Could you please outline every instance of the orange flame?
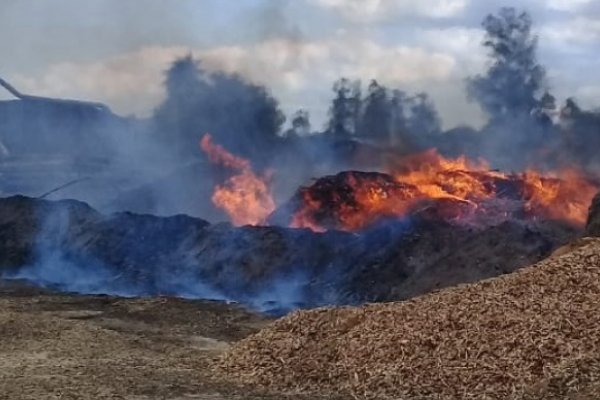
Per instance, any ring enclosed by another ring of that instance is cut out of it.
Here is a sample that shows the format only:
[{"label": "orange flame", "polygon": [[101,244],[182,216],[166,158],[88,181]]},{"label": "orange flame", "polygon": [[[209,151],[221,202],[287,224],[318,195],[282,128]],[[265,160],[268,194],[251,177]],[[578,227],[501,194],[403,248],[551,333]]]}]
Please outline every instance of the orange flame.
[{"label": "orange flame", "polygon": [[579,171],[572,169],[566,169],[545,177],[533,170],[529,170],[522,174],[522,178],[525,183],[525,195],[527,199],[526,209],[540,216],[567,221],[577,225],[583,225],[586,220],[589,207],[594,196],[598,191],[598,186],[587,178]]},{"label": "orange flame", "polygon": [[[388,167],[389,173],[347,172],[318,180],[313,186],[301,188],[298,194],[299,205],[290,219],[290,227],[303,227],[318,231],[334,228],[350,231],[358,231],[383,218],[400,218],[417,213],[425,216],[432,215],[456,223],[475,225],[495,224],[510,218],[540,218],[561,220],[576,225],[584,225],[588,207],[600,185],[581,172],[570,168],[545,174],[531,169],[521,173],[509,174],[491,170],[484,160],[472,161],[463,156],[453,159],[444,157],[435,150],[430,151],[394,159]],[[268,216],[276,210],[270,187],[271,174],[257,175],[248,160],[235,156],[219,145],[213,143],[210,135],[206,134],[199,144],[210,160],[237,173],[216,187],[211,201],[225,211],[235,225],[264,224]]]},{"label": "orange flame", "polygon": [[227,213],[232,223],[238,226],[250,224],[255,225],[263,224],[268,216],[275,210],[275,204],[270,192],[270,173],[260,176],[254,173],[248,160],[235,156],[219,145],[212,142],[211,134],[205,134],[200,142],[201,149],[205,152],[212,163],[218,164],[237,172],[237,174],[231,177],[223,184],[217,185],[212,197],[213,204]]},{"label": "orange flame", "polygon": [[291,227],[309,228],[315,231],[325,231],[324,227],[320,226],[313,217],[321,213],[332,204],[336,206],[335,223],[336,227],[346,230],[355,231],[381,218],[390,217],[406,214],[415,200],[420,194],[416,187],[396,182],[392,179],[383,175],[370,173],[349,172],[343,176],[343,181],[337,182],[339,191],[328,192],[332,195],[325,200],[320,200],[311,192],[310,188],[304,188],[301,192],[304,207],[292,217]]},{"label": "orange flame", "polygon": [[397,159],[389,167],[391,178],[386,180],[389,175],[360,173],[345,173],[342,183],[339,176],[330,179],[338,179],[334,185],[301,188],[301,206],[293,216],[291,226],[323,230],[328,227],[351,231],[357,231],[382,218],[391,217],[400,218],[433,206],[436,214],[455,222],[473,224],[496,222],[518,215],[524,214],[526,218],[547,218],[561,220],[576,225],[584,225],[589,204],[600,187],[583,173],[575,170],[566,170],[544,175],[532,170],[517,174],[507,174],[491,170],[485,161],[473,162],[463,156],[453,159],[443,157],[433,149],[425,152]]},{"label": "orange flame", "polygon": [[308,228],[315,232],[324,232],[327,230],[316,222],[315,223],[312,213],[321,207],[321,202],[313,198],[310,192],[307,190],[302,192],[301,196],[302,196],[303,207],[292,216],[292,220],[289,226],[292,228]]},{"label": "orange flame", "polygon": [[482,160],[476,163],[469,160],[464,156],[453,159],[445,158],[432,149],[425,152],[409,156],[399,160],[391,167],[392,173],[397,181],[415,185],[424,196],[435,199],[440,198],[450,198],[458,200],[480,200],[493,196],[493,189],[488,182],[503,175],[491,171],[488,164]]}]

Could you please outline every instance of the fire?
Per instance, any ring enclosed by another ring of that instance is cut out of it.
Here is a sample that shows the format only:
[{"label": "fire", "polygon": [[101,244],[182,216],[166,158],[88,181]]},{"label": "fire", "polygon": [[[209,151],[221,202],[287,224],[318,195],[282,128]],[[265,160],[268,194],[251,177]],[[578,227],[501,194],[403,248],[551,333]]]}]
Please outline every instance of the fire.
[{"label": "fire", "polygon": [[[309,228],[315,231],[334,229],[358,231],[381,220],[402,218],[413,215],[440,219],[452,223],[473,226],[487,226],[511,219],[556,219],[575,225],[584,225],[588,207],[600,186],[581,172],[573,169],[544,173],[531,169],[521,173],[504,173],[492,170],[484,160],[472,161],[463,156],[453,159],[442,156],[435,149],[421,153],[397,158],[390,162],[385,173],[350,171],[319,179],[313,185],[301,188],[289,204],[277,211],[289,227]],[[210,161],[232,170],[235,174],[215,188],[212,198],[213,204],[226,211],[234,225],[264,224],[274,213],[276,207],[270,189],[270,173],[256,175],[249,161],[231,154],[221,146],[213,143],[210,134],[205,134],[200,144]]]},{"label": "fire", "polygon": [[388,168],[389,173],[369,173],[349,172],[323,178],[310,187],[301,188],[299,206],[291,219],[291,226],[321,230],[332,228],[350,231],[358,231],[379,220],[392,217],[400,218],[416,214],[433,215],[453,223],[480,225],[500,222],[509,218],[547,218],[561,220],[576,225],[584,225],[588,207],[594,195],[598,190],[598,185],[579,171],[567,170],[545,174],[532,170],[516,174],[508,174],[491,170],[485,161],[472,162],[465,157],[453,159],[443,157],[434,150],[397,159]]},{"label": "fire", "polygon": [[289,226],[292,228],[308,228],[315,232],[324,232],[327,230],[316,222],[315,222],[312,214],[315,210],[319,210],[321,207],[321,202],[313,197],[309,190],[304,190],[301,195],[304,206],[293,215]]},{"label": "fire", "polygon": [[490,198],[493,194],[493,188],[490,184],[491,180],[498,178],[500,174],[490,171],[489,165],[482,160],[476,163],[469,161],[466,157],[462,156],[456,159],[448,159],[438,154],[436,150],[430,150],[423,153],[413,155],[399,160],[391,166],[392,174],[397,181],[412,184],[418,187],[421,194],[427,197],[435,199],[442,198],[448,198],[467,201]]},{"label": "fire", "polygon": [[377,173],[359,172],[340,173],[330,180],[323,180],[311,188],[302,188],[301,192],[303,207],[292,218],[291,227],[303,227],[318,231],[326,230],[322,225],[352,231],[360,230],[364,226],[384,218],[396,217],[407,213],[414,201],[420,193],[415,186],[397,182],[389,176]]},{"label": "fire", "polygon": [[235,156],[218,144],[214,144],[210,134],[205,134],[200,142],[201,149],[205,152],[212,163],[219,164],[237,173],[221,184],[216,186],[212,198],[213,204],[227,213],[232,223],[238,226],[250,224],[255,225],[263,224],[268,216],[275,210],[275,203],[272,197],[269,182],[272,175],[268,172],[262,176],[255,174],[248,160]]},{"label": "fire", "polygon": [[587,217],[589,207],[594,196],[598,191],[598,185],[588,179],[578,171],[571,169],[567,169],[545,177],[530,169],[521,175],[525,183],[525,194],[527,201],[526,207],[530,212],[539,214],[548,218],[563,220],[576,224],[583,224]]}]

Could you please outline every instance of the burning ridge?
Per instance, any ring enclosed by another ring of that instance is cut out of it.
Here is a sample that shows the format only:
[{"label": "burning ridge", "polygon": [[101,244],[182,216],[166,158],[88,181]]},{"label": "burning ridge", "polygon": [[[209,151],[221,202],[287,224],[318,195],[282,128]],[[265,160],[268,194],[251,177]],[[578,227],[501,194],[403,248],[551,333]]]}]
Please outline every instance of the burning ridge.
[{"label": "burning ridge", "polygon": [[567,169],[543,173],[532,169],[519,173],[505,173],[492,170],[485,161],[472,162],[465,157],[449,159],[432,150],[407,156],[398,156],[389,160],[384,172],[347,171],[317,179],[312,185],[301,187],[288,202],[276,210],[269,183],[274,172],[270,171],[261,176],[253,172],[249,161],[235,156],[220,146],[212,144],[209,134],[202,138],[201,146],[212,162],[234,171],[234,175],[223,184],[216,187],[212,199],[214,204],[228,213],[232,222],[237,225],[275,224],[318,231],[333,229],[348,231],[360,231],[384,220],[401,219],[416,215],[434,215],[451,223],[479,227],[496,225],[510,219],[534,220],[539,219],[554,219],[581,226],[585,223],[588,206],[600,186],[583,172]]},{"label": "burning ridge", "polygon": [[509,219],[522,220],[551,219],[562,220],[580,227],[585,221],[588,206],[596,190],[596,186],[590,181],[583,178],[577,178],[573,181],[559,178],[545,177],[533,172],[518,174],[456,170],[443,170],[435,173],[429,181],[414,182],[401,176],[395,178],[385,173],[350,171],[318,179],[312,185],[300,188],[293,198],[271,217],[270,222],[297,227],[306,227],[318,231],[333,229],[359,231],[383,220],[396,219],[418,215],[435,217],[452,223],[479,227],[496,225]]},{"label": "burning ridge", "polygon": [[202,220],[186,216],[161,217],[128,213],[102,215],[84,203],[73,201],[49,201],[18,196],[0,200],[0,279],[23,279],[41,286],[70,292],[135,296],[154,296],[159,295],[237,301],[263,311],[282,313],[295,309],[404,299],[455,284],[474,281],[510,272],[541,259],[576,236],[579,231],[559,221],[506,221],[498,225],[476,230],[470,227],[450,224],[442,219],[419,217],[375,226],[356,234],[332,230],[323,233],[275,226],[232,226],[226,223],[212,225]]},{"label": "burning ridge", "polygon": [[101,293],[136,296],[162,295],[239,301],[264,311],[283,312],[299,308],[405,299],[440,288],[504,274],[537,261],[576,235],[597,185],[579,173],[566,171],[555,177],[531,171],[510,175],[491,170],[482,162],[474,163],[463,157],[448,159],[433,151],[390,159],[383,172],[350,171],[318,179],[313,185],[301,188],[292,200],[277,210],[272,191],[271,172],[257,173],[250,162],[227,151],[207,135],[199,142],[209,161],[230,173],[215,189],[211,200],[228,214],[234,225],[215,224],[182,215],[166,218],[128,213],[101,215],[83,203],[68,202],[55,203],[21,197],[0,200],[0,277],[29,279],[39,285],[83,293]]}]

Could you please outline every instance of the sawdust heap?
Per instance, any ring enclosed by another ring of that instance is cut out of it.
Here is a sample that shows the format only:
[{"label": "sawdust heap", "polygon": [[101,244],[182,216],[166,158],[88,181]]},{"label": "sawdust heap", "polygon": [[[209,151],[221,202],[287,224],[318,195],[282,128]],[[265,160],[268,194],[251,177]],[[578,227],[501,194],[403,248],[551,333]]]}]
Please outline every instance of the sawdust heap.
[{"label": "sawdust heap", "polygon": [[404,302],[296,312],[274,323],[257,334],[241,341],[220,360],[216,368],[222,376],[239,380],[246,384],[284,391],[343,393],[359,399],[545,399],[559,398],[598,399],[600,385],[600,239],[585,239],[567,254],[558,254],[536,265],[506,276],[442,291]]}]

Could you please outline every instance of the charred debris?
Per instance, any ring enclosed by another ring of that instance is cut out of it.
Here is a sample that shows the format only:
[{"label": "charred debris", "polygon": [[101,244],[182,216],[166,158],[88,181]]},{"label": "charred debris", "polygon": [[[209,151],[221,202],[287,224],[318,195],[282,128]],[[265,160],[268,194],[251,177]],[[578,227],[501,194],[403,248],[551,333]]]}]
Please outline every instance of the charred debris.
[{"label": "charred debris", "polygon": [[319,233],[306,229],[292,229],[274,226],[254,226],[234,227],[229,224],[213,224],[187,216],[160,217],[128,213],[103,215],[84,203],[68,200],[56,202],[17,196],[0,200],[0,272],[5,279],[17,279],[64,291],[140,296],[166,295],[193,298],[208,298],[241,302],[260,310],[278,313],[292,309],[337,304],[357,304],[369,301],[388,301],[408,298],[454,284],[474,281],[511,272],[546,257],[556,248],[575,238],[581,232],[559,221],[531,221],[513,220],[481,229],[455,225],[432,213],[416,214],[408,220],[383,223],[359,234],[335,231]]}]

